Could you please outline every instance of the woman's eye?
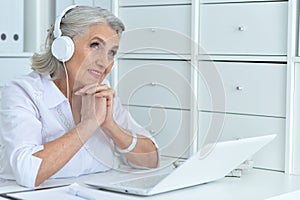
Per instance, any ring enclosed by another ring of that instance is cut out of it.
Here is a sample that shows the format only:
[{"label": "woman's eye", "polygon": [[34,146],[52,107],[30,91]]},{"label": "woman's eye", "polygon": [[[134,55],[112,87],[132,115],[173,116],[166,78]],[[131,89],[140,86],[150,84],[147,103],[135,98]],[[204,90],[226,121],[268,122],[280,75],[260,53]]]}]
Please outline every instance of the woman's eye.
[{"label": "woman's eye", "polygon": [[90,45],[92,48],[98,49],[99,47],[99,43],[95,42]]},{"label": "woman's eye", "polygon": [[112,50],[111,50],[107,53],[111,56],[114,56],[118,53],[116,51]]}]

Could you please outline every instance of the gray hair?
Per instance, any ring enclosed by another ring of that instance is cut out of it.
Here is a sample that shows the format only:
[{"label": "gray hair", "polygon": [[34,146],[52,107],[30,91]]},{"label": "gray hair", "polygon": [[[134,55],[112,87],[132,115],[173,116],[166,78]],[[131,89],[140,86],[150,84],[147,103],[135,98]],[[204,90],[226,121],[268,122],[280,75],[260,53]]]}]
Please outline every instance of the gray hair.
[{"label": "gray hair", "polygon": [[[77,36],[85,33],[89,27],[95,24],[103,23],[106,24],[116,31],[120,38],[122,33],[125,29],[124,24],[113,14],[108,10],[97,7],[82,6],[78,6],[68,11],[64,16],[61,21],[60,28],[63,36],[68,36],[73,39]],[[52,80],[58,79],[63,69],[63,64],[54,57],[51,52],[51,46],[55,38],[53,34],[54,24],[52,24],[50,28],[46,39],[45,48],[45,52],[41,53],[35,53],[32,57],[32,69],[37,72],[44,75],[52,75]]]}]

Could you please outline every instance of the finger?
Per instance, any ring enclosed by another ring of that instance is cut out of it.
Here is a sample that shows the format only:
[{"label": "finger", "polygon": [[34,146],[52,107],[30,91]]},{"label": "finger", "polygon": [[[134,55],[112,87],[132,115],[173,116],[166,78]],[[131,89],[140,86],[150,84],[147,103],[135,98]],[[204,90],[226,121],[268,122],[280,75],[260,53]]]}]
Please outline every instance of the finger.
[{"label": "finger", "polygon": [[87,92],[86,91],[92,88],[96,88],[97,87],[97,83],[93,84],[86,85],[74,93],[77,95],[83,95]]},{"label": "finger", "polygon": [[113,99],[113,98],[115,95],[115,91],[114,90],[110,88],[111,89],[104,90],[96,93],[95,96],[98,97],[103,97]]},{"label": "finger", "polygon": [[76,92],[74,93],[77,95],[89,95],[94,94],[100,91],[109,89],[110,88],[106,85],[91,84],[93,85],[88,85],[82,88]]},{"label": "finger", "polygon": [[92,93],[93,94],[98,93],[102,91],[111,90],[111,89],[108,85],[104,84],[105,85],[98,85],[93,92],[92,90],[86,91]]}]

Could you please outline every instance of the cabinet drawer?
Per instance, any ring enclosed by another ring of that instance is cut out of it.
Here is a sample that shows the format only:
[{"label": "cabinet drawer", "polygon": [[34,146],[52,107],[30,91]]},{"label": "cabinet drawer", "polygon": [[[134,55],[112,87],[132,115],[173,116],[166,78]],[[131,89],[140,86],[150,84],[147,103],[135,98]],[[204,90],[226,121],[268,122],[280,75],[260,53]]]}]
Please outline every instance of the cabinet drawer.
[{"label": "cabinet drawer", "polygon": [[121,41],[120,52],[125,53],[154,53],[177,54],[188,54],[191,48],[190,46],[191,24],[190,22],[191,18],[191,5],[176,5],[172,6],[158,6],[136,7],[121,7],[119,10],[119,16],[125,24],[126,28]]},{"label": "cabinet drawer", "polygon": [[[220,133],[219,141],[230,140],[234,139],[252,137],[265,135],[272,134],[277,134],[276,138],[270,143],[253,156],[254,164],[255,167],[277,170],[284,171],[284,166],[285,158],[284,160],[285,144],[285,119],[265,117],[259,117],[238,115],[226,114],[225,117],[223,129]],[[202,140],[200,143],[204,140],[206,134],[218,134],[213,131],[213,127],[218,126],[212,121],[212,117],[222,117],[221,114],[213,113],[199,112],[199,135]],[[210,127],[212,130],[209,132]]]},{"label": "cabinet drawer", "polygon": [[189,111],[184,111],[168,109],[148,108],[128,106],[129,111],[133,117],[139,124],[147,129],[153,136],[159,147],[161,154],[162,155],[180,157],[188,157],[188,150],[190,147],[190,139],[191,137],[189,129],[189,124],[190,120]]},{"label": "cabinet drawer", "polygon": [[262,2],[260,3],[239,3],[217,4],[205,4],[200,6],[200,44],[204,51],[200,50],[200,52],[211,54],[222,54],[243,55],[247,54],[254,55],[287,55],[287,20],[288,2]]},{"label": "cabinet drawer", "polygon": [[206,71],[211,67],[215,67],[217,70],[222,80],[225,94],[225,110],[219,110],[215,109],[212,102],[214,102],[210,94],[213,89],[206,83],[205,77],[199,76],[199,108],[200,110],[236,113],[273,116],[285,117],[286,76],[286,64],[280,64],[256,63],[222,62],[214,62],[204,61],[199,63],[199,72]]},{"label": "cabinet drawer", "polygon": [[123,104],[132,105],[177,108],[183,108],[188,109],[190,104],[190,83],[189,79],[190,71],[190,66],[188,62],[182,61],[169,61],[147,60],[119,60],[118,72],[119,74],[119,81],[117,84],[118,93],[121,99]]}]

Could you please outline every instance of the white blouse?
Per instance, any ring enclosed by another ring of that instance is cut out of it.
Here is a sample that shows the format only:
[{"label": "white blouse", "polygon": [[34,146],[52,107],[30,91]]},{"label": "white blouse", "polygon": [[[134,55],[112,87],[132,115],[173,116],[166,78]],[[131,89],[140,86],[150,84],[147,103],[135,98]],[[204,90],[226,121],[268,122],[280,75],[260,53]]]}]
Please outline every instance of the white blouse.
[{"label": "white blouse", "polygon": [[[35,72],[33,72],[28,75],[17,78],[7,83],[2,90],[0,135],[1,141],[1,158],[0,178],[16,180],[18,184],[29,187],[33,187],[42,159],[32,155],[43,149],[43,144],[54,140],[60,137],[73,128],[75,125],[69,103],[67,99],[56,86],[49,76],[43,76]],[[110,138],[99,129],[93,135],[65,166],[50,178],[67,177],[72,177],[90,173],[106,171],[113,167],[117,155],[114,144]],[[114,109],[113,116],[116,122],[123,128],[150,138],[154,141],[149,132],[135,122],[128,111],[122,107],[119,99],[115,96],[114,103]],[[103,84],[109,84],[106,79]]]}]

